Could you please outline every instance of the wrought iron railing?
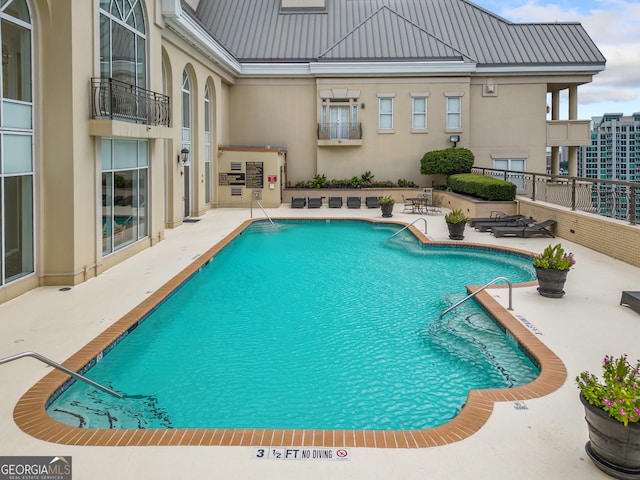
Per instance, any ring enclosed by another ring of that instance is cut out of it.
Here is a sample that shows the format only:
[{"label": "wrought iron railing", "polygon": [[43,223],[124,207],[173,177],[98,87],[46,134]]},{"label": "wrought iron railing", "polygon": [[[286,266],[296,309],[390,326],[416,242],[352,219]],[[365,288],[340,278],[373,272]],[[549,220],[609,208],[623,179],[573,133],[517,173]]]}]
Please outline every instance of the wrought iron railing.
[{"label": "wrought iron railing", "polygon": [[318,140],[362,140],[362,128],[361,123],[319,123],[317,131]]},{"label": "wrought iron railing", "polygon": [[640,210],[636,203],[640,197],[640,183],[615,180],[605,180],[583,177],[572,177],[556,175],[493,169],[489,168],[474,167],[473,172],[509,181],[517,185],[517,194],[529,196],[534,201],[538,200],[604,216],[628,222],[635,225],[640,223]]},{"label": "wrought iron railing", "polygon": [[92,78],[91,82],[92,102],[92,119],[116,119],[148,125],[170,126],[170,104],[168,96],[154,92],[110,78]]}]

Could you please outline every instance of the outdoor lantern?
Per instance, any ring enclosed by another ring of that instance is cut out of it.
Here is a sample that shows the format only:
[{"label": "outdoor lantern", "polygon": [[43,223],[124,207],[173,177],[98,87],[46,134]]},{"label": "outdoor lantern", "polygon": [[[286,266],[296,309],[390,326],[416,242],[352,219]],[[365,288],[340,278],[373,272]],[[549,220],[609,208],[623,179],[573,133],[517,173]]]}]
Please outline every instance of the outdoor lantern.
[{"label": "outdoor lantern", "polygon": [[178,158],[178,163],[182,163],[182,165],[187,165],[189,162],[189,150],[185,147],[183,147]]}]

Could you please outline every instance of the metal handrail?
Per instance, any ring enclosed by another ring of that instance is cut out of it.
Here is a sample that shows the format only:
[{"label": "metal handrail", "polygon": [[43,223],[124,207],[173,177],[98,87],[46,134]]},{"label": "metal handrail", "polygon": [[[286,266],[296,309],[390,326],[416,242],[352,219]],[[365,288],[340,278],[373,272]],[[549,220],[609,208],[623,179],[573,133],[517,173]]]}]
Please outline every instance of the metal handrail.
[{"label": "metal handrail", "polygon": [[[255,200],[258,205],[264,214],[271,224],[272,226],[276,226],[275,224],[262,205],[259,200]],[[251,207],[251,218],[253,218],[252,210],[252,206],[253,200],[252,198]]]},{"label": "metal handrail", "polygon": [[427,234],[427,221],[425,218],[421,217],[414,220],[414,221],[407,225],[397,232],[393,234],[390,238],[392,238],[416,223],[417,221],[422,220],[423,220],[425,225],[424,229],[424,233]]},{"label": "metal handrail", "polygon": [[34,358],[59,370],[73,377],[89,384],[107,393],[120,399],[124,396],[89,379],[69,369],[54,361],[35,352],[27,351],[0,359],[0,364],[7,363],[21,358],[30,357]]},{"label": "metal handrail", "polygon": [[166,95],[147,90],[141,87],[123,82],[113,78],[91,78],[91,85],[92,96],[91,101],[91,116],[95,119],[121,119],[146,125],[170,127],[171,112],[170,105],[170,98]]},{"label": "metal handrail", "polygon": [[440,314],[439,318],[442,318],[445,314],[454,309],[469,299],[473,297],[498,281],[503,280],[507,282],[509,289],[509,305],[508,310],[513,310],[512,305],[512,284],[508,278],[504,277],[498,277],[467,296]]}]

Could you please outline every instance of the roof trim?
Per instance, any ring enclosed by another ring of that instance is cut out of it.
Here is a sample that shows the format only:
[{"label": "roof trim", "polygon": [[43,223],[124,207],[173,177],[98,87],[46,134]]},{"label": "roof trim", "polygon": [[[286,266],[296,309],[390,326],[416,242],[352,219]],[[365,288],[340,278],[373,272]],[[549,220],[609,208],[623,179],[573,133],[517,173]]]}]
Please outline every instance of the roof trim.
[{"label": "roof trim", "polygon": [[545,64],[547,65],[525,66],[519,66],[515,65],[507,66],[478,66],[476,69],[476,73],[483,74],[500,74],[505,75],[509,74],[530,73],[550,74],[559,73],[573,73],[577,72],[594,75],[605,70],[605,65],[562,65],[556,66]]},{"label": "roof trim", "polygon": [[426,61],[406,62],[320,62],[298,63],[247,63],[241,64],[240,76],[246,76],[344,76],[361,75],[365,76],[376,75],[404,75],[427,74],[449,75],[469,74],[476,70],[475,64],[456,60],[458,61],[438,61],[430,62]]},{"label": "roof trim", "polygon": [[[233,75],[238,76],[241,71],[241,65],[239,61],[218,42],[193,18],[180,9],[180,11],[172,13],[163,10],[167,26],[182,38]],[[179,0],[176,0],[176,4],[179,4]]]}]

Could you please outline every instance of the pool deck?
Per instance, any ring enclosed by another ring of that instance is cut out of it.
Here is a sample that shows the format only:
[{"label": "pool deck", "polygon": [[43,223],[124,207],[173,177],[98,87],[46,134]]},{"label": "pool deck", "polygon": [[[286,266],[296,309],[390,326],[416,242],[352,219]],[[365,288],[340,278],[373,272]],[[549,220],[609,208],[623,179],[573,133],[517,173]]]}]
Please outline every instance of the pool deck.
[{"label": "pool deck", "polygon": [[[0,367],[1,396],[0,405],[0,456],[72,456],[74,479],[146,479],[205,478],[228,479],[463,479],[467,478],[518,479],[610,478],[595,467],[583,449],[588,437],[583,412],[573,378],[585,368],[598,373],[603,355],[627,353],[633,358],[640,358],[640,315],[619,303],[622,290],[639,290],[640,270],[560,238],[495,238],[467,227],[464,241],[538,252],[550,243],[560,242],[576,255],[577,263],[568,276],[565,298],[551,299],[540,296],[534,286],[513,289],[513,316],[563,361],[568,376],[563,386],[549,395],[516,403],[512,401],[496,403],[487,422],[468,438],[441,446],[425,448],[374,448],[350,447],[349,461],[255,459],[253,446],[213,446],[99,447],[63,445],[39,440],[23,432],[14,422],[14,408],[22,396],[52,369],[33,359],[23,359]],[[59,362],[66,360],[159,289],[174,276],[249,218],[249,209],[220,209],[210,211],[198,221],[165,232],[165,240],[102,274],[65,292],[56,287],[42,287],[0,306],[0,357],[33,350]],[[274,218],[381,218],[380,209],[292,209],[287,205],[266,211]],[[425,216],[431,241],[448,241],[447,227],[441,216]],[[419,215],[401,214],[402,205],[396,205],[393,220],[408,223],[417,219]],[[507,305],[506,289],[490,289],[491,296],[503,306]],[[260,210],[253,209],[254,217],[262,217]],[[422,220],[415,225],[423,231]]]}]

